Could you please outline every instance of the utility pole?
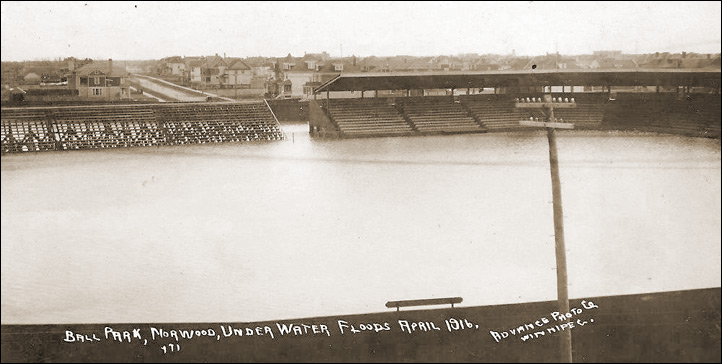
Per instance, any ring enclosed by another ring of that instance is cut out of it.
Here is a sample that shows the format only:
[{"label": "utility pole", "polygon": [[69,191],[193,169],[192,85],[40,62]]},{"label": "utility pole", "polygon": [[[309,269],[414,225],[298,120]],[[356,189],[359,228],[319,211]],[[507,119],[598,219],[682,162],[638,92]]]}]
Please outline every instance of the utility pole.
[{"label": "utility pole", "polygon": [[[570,123],[557,122],[554,116],[554,108],[573,108],[577,106],[573,99],[564,101],[560,97],[558,103],[552,98],[550,85],[550,94],[546,95],[541,99],[528,102],[517,102],[515,107],[544,110],[545,108],[548,112],[545,122],[520,120],[520,125],[546,128],[549,147],[549,154],[552,189],[555,245],[556,261],[558,309],[560,313],[564,314],[569,312],[568,286],[566,256],[564,234],[562,200],[555,132],[555,128],[573,129],[574,125]],[[572,363],[572,353],[571,330],[563,330],[560,334],[560,350],[561,355],[560,362],[567,363]]]}]

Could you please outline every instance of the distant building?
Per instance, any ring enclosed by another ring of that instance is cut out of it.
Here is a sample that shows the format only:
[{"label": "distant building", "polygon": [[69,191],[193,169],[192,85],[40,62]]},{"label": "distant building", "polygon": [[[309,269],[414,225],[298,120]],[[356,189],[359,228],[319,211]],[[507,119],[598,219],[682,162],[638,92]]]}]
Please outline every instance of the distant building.
[{"label": "distant building", "polygon": [[68,88],[77,90],[79,98],[116,100],[123,99],[130,99],[129,84],[129,75],[125,68],[120,66],[114,66],[112,59],[105,61],[96,61],[83,66],[72,73],[68,78]]},{"label": "distant building", "polygon": [[25,84],[32,84],[36,85],[40,83],[41,81],[41,77],[37,74],[33,72],[30,72],[23,77],[23,80]]},{"label": "distant building", "polygon": [[177,56],[170,57],[160,60],[163,62],[163,66],[162,73],[169,74],[177,76],[183,76],[186,69],[186,65],[181,57]]},{"label": "distant building", "polygon": [[223,85],[235,88],[250,88],[253,77],[253,71],[244,61],[239,58],[228,58],[223,61],[227,65],[221,74],[220,80],[222,85]]},{"label": "distant building", "polygon": [[606,50],[602,51],[593,51],[593,56],[597,57],[606,58],[610,58],[616,60],[617,60],[621,59],[622,55],[622,51],[620,50]]}]

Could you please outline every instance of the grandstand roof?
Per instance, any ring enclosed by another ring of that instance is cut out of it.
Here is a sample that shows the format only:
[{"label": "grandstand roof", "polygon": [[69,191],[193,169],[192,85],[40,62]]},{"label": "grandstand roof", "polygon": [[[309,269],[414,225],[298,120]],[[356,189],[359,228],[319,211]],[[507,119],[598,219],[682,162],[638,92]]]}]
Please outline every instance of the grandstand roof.
[{"label": "grandstand roof", "polygon": [[314,93],[329,91],[395,90],[416,89],[466,88],[498,87],[562,85],[575,86],[655,86],[695,86],[720,87],[721,70],[679,70],[615,69],[617,70],[534,70],[516,71],[438,72],[380,73],[341,74],[314,89]]}]

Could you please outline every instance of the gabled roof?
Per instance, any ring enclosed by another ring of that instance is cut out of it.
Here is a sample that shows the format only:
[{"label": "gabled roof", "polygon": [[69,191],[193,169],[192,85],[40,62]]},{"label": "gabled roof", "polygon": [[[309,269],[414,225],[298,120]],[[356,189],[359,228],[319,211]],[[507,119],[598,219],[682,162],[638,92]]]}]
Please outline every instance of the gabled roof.
[{"label": "gabled roof", "polygon": [[239,58],[227,58],[224,62],[228,65],[227,69],[232,70],[251,70],[251,69],[244,61]]},{"label": "gabled roof", "polygon": [[[351,72],[360,72],[361,68],[350,63],[342,60],[329,60],[327,64],[321,66],[319,70],[320,72],[331,73],[335,73],[342,72],[346,73]],[[343,71],[337,71],[336,68],[337,65],[343,65]]]},{"label": "gabled roof", "polygon": [[202,64],[202,59],[201,57],[197,57],[193,56],[195,57],[185,57],[183,60],[185,64],[189,66],[200,65],[201,62]]},{"label": "gabled roof", "polygon": [[205,62],[205,66],[209,68],[214,68],[220,66],[227,66],[222,57],[218,56],[211,56],[206,58]]},{"label": "gabled roof", "polygon": [[162,59],[167,63],[183,63],[183,59],[179,56],[171,56],[173,57],[169,57]]},{"label": "gabled roof", "polygon": [[78,75],[88,75],[92,73],[99,73],[108,76],[127,76],[128,74],[125,68],[114,63],[112,70],[109,74],[109,61],[92,61],[94,62],[85,65],[77,70]]}]

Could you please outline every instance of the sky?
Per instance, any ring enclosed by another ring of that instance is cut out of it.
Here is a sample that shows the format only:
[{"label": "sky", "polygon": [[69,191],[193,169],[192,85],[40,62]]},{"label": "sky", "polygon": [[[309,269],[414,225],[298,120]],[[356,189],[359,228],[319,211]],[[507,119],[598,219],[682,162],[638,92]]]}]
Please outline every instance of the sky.
[{"label": "sky", "polygon": [[1,42],[2,61],[52,59],[67,57],[128,60],[153,59],[176,55],[183,56],[225,54],[238,57],[261,56],[274,57],[326,51],[332,56],[452,55],[461,53],[539,55],[558,51],[563,54],[587,54],[597,50],[620,50],[626,53],[680,52],[719,53],[721,41],[721,2],[370,2],[72,2],[38,2],[2,1]]}]

